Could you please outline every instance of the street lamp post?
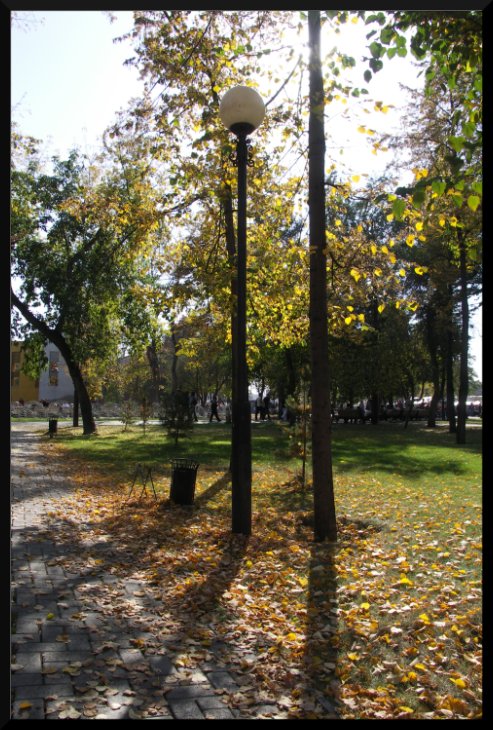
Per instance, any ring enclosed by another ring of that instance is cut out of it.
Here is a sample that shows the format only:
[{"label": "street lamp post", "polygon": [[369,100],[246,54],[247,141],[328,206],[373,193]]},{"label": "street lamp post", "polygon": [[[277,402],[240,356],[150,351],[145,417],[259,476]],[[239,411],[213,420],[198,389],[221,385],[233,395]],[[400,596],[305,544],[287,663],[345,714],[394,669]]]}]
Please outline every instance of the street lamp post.
[{"label": "street lamp post", "polygon": [[235,160],[238,172],[237,250],[236,259],[237,292],[235,326],[232,335],[233,349],[232,456],[231,462],[232,480],[232,532],[247,535],[251,534],[251,417],[250,410],[248,372],[246,354],[246,212],[248,145],[247,138],[261,123],[265,114],[264,104],[260,96],[254,89],[244,86],[237,86],[226,92],[220,103],[220,117],[225,126],[236,135],[237,140]]}]

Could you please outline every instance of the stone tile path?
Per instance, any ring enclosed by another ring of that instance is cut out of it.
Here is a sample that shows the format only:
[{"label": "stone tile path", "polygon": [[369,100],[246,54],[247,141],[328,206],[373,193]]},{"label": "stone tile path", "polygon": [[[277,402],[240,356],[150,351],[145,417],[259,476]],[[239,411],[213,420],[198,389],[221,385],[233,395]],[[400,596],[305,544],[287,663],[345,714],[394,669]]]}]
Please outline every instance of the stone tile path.
[{"label": "stone tile path", "polygon": [[[54,510],[60,497],[69,493],[71,486],[57,472],[56,463],[39,448],[39,432],[30,424],[14,424],[11,435],[11,614],[12,628],[11,719],[248,719],[260,719],[269,707],[249,708],[248,715],[227,706],[223,699],[225,691],[238,689],[237,679],[211,647],[211,660],[185,674],[175,662],[176,655],[168,655],[165,646],[156,649],[156,633],[153,637],[154,653],[144,652],[138,647],[146,644],[145,627],[153,625],[155,601],[142,582],[128,581],[124,584],[109,571],[71,571],[58,564],[60,557],[77,556],[78,546],[57,538],[56,523],[50,522],[50,532],[46,531],[49,512]],[[115,611],[101,612],[99,602],[103,591],[115,591]],[[124,608],[129,600],[137,601],[136,621],[130,620]],[[104,555],[107,543],[94,541],[94,555]]]}]

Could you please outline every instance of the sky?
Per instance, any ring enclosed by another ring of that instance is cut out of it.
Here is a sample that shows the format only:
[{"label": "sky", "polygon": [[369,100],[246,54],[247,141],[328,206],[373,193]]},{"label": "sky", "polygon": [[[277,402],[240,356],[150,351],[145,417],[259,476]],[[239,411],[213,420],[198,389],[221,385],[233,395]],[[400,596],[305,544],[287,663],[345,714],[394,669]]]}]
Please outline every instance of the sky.
[{"label": "sky", "polygon": [[[129,100],[140,95],[142,84],[135,68],[123,64],[133,53],[129,43],[114,43],[113,39],[132,29],[132,11],[113,12],[117,20],[111,23],[107,14],[101,11],[69,11],[17,11],[22,22],[12,27],[11,60],[11,100],[12,118],[19,126],[21,132],[41,139],[48,156],[57,154],[63,157],[74,146],[89,154],[98,152],[103,131],[112,123],[118,110],[126,107]],[[366,136],[357,132],[358,123],[381,129],[384,124],[389,132],[399,125],[398,107],[404,100],[398,87],[401,81],[414,88],[420,84],[409,60],[396,58],[371,79],[370,92],[374,99],[397,106],[386,115],[362,115],[359,122],[347,120],[343,115],[344,107],[329,113],[326,126],[328,159],[332,157],[350,172],[381,171],[388,159],[385,155],[373,156]],[[473,317],[471,347],[472,365],[480,380],[482,376],[482,323],[480,314]],[[347,53],[356,57],[363,52],[364,28],[349,27],[346,41],[342,35],[333,40]],[[360,103],[355,99],[350,112],[357,115]],[[338,154],[342,141],[344,148],[343,155]]]}]

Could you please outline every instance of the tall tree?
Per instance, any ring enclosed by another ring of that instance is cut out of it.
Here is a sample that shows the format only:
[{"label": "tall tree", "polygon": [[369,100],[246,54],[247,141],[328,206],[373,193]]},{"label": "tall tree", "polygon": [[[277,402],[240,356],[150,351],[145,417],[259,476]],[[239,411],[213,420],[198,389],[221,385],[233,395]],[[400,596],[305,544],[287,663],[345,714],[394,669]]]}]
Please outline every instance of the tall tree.
[{"label": "tall tree", "polygon": [[[467,413],[469,320],[470,298],[481,292],[481,232],[480,195],[482,188],[481,151],[475,138],[476,122],[470,121],[471,142],[461,140],[464,106],[470,81],[458,76],[452,88],[446,83],[446,77],[437,72],[428,82],[430,93],[424,94],[408,113],[408,122],[404,139],[415,175],[415,183],[411,187],[398,189],[396,193],[408,199],[402,209],[404,218],[409,215],[422,239],[414,256],[422,263],[426,264],[427,301],[441,302],[441,327],[455,336],[459,331],[459,347],[452,340],[443,351],[451,354],[458,351],[460,362],[459,403],[457,414],[457,441],[464,444]],[[460,329],[455,326],[459,313]],[[453,369],[449,366],[449,378]]]},{"label": "tall tree", "polygon": [[312,455],[315,539],[319,541],[327,539],[337,541],[337,530],[332,470],[331,415],[329,382],[330,378],[328,344],[326,232],[325,217],[325,148],[324,125],[324,94],[320,47],[320,11],[308,11],[310,58],[309,161],[310,297],[310,329],[312,421]]},{"label": "tall tree", "polygon": [[[399,11],[388,14],[360,12],[367,24],[380,26],[380,32],[373,30],[367,36],[371,38],[368,77],[382,68],[385,58],[406,55],[408,47],[425,74],[425,95],[437,113],[427,116],[428,128],[440,119],[439,104],[446,100],[449,105],[448,115],[442,116],[439,140],[435,136],[431,154],[440,164],[418,176],[412,188],[405,191],[414,208],[421,208],[425,202],[430,203],[424,216],[439,208],[440,199],[456,207],[454,212],[442,217],[447,228],[453,228],[459,273],[458,286],[462,326],[460,357],[460,374],[457,437],[458,443],[465,443],[466,404],[468,385],[469,297],[473,264],[472,251],[477,263],[477,231],[471,230],[471,215],[478,211],[482,197],[481,153],[482,149],[482,13],[477,10],[464,11]],[[395,199],[394,210],[402,217],[406,206],[401,199]]]},{"label": "tall tree", "polygon": [[58,347],[65,361],[77,392],[85,435],[96,431],[84,370],[89,361],[100,361],[117,349],[127,314],[124,310],[125,295],[135,279],[141,253],[149,246],[158,216],[152,190],[139,157],[125,162],[123,169],[111,167],[106,171],[94,166],[74,150],[65,161],[54,157],[52,174],[46,173],[38,162],[35,147],[25,145],[19,136],[13,135],[11,218],[12,283],[11,302],[25,320],[23,331],[35,330]]}]

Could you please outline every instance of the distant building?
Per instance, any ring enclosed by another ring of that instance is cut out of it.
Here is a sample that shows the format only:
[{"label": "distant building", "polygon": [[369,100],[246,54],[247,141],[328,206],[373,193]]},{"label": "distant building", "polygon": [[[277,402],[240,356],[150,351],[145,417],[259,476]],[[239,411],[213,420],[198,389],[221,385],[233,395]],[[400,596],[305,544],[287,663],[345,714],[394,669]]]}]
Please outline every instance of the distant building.
[{"label": "distant building", "polygon": [[22,343],[18,342],[11,342],[11,401],[30,401],[39,399],[39,380],[35,380],[21,372],[24,356],[22,349]]},{"label": "distant building", "polygon": [[44,350],[48,359],[48,368],[41,373],[39,381],[39,401],[73,401],[74,386],[73,382],[69,374],[67,366],[59,350],[53,344],[49,343]]},{"label": "distant building", "polygon": [[57,347],[48,342],[45,351],[48,361],[48,366],[41,374],[39,380],[35,380],[20,372],[23,360],[22,343],[18,342],[12,342],[11,347],[11,401],[67,401],[71,402],[73,398],[74,388],[67,366]]}]

